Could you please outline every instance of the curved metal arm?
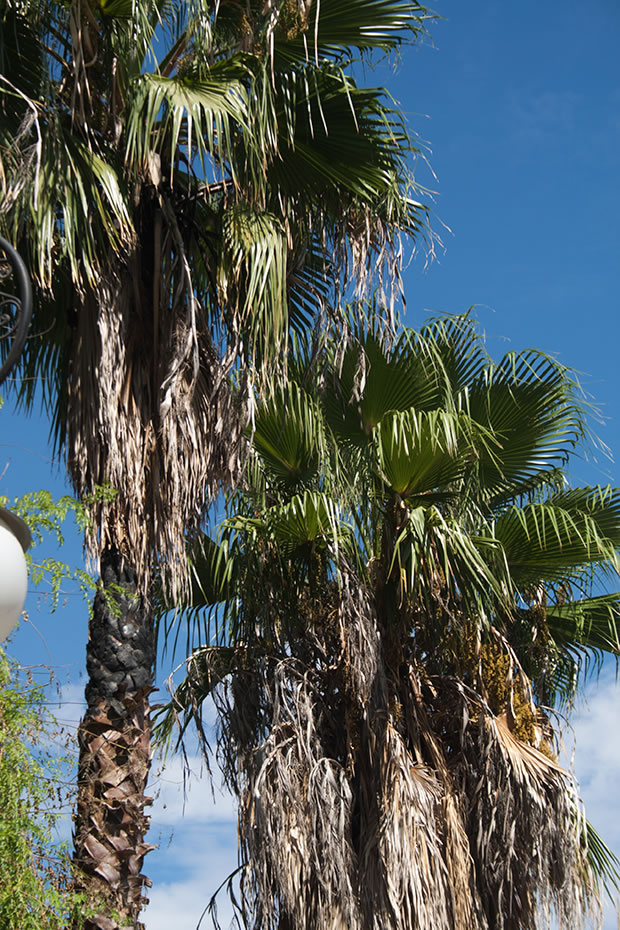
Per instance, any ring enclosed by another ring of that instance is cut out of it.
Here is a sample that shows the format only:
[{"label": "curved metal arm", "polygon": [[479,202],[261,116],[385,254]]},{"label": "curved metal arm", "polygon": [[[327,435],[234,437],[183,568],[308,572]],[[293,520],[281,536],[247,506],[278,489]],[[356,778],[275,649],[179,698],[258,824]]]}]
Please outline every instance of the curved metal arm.
[{"label": "curved metal arm", "polygon": [[11,335],[11,346],[0,369],[0,385],[5,380],[17,361],[24,347],[26,340],[32,316],[32,289],[29,275],[25,263],[19,254],[8,241],[0,236],[0,251],[5,253],[12,270],[17,285],[19,297],[0,291],[0,313],[3,305],[12,305],[17,308],[16,319],[13,325]]}]

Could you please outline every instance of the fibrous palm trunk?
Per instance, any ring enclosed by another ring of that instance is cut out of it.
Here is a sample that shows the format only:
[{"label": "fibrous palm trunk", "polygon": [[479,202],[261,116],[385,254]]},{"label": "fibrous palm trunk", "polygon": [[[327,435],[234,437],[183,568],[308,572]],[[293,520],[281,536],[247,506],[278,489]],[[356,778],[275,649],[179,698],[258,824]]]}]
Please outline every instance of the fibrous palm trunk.
[{"label": "fibrous palm trunk", "polygon": [[76,882],[95,912],[83,922],[83,930],[115,930],[144,927],[137,919],[143,904],[142,889],[147,880],[141,873],[143,857],[152,847],[144,842],[150,819],[143,813],[150,800],[145,795],[150,759],[149,695],[152,690],[154,659],[153,616],[142,596],[138,595],[135,572],[115,550],[107,549],[101,559],[101,589],[96,595],[90,624],[87,663],[89,681],[86,687],[87,710],[79,728],[78,802],[76,816],[75,850]]},{"label": "fibrous palm trunk", "polygon": [[75,815],[75,861],[79,884],[99,916],[85,920],[84,930],[140,929],[139,916],[144,879],[140,874],[143,857],[150,847],[143,841],[148,825],[144,794],[150,759],[149,695],[152,689],[155,648],[154,618],[148,604],[154,564],[159,561],[161,576],[174,589],[174,573],[182,574],[186,532],[198,524],[207,499],[227,469],[236,468],[235,457],[244,422],[236,415],[226,377],[227,370],[212,347],[208,331],[188,325],[186,304],[179,290],[174,307],[157,313],[144,295],[149,268],[142,268],[144,248],[124,267],[109,272],[93,294],[88,294],[77,318],[69,393],[68,436],[70,468],[76,493],[90,502],[87,549],[99,561],[102,586],[95,600],[87,652],[86,715],[79,728],[78,806]]}]

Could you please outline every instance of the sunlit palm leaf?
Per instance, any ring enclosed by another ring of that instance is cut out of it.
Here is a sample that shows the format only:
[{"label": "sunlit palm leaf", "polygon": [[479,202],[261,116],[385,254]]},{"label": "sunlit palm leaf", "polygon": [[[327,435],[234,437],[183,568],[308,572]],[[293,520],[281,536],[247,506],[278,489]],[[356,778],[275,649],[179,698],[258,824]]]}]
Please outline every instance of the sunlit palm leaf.
[{"label": "sunlit palm leaf", "polygon": [[484,626],[488,625],[494,610],[505,599],[506,577],[497,568],[498,545],[492,538],[480,535],[472,538],[457,519],[441,514],[440,505],[434,504],[430,506],[417,506],[406,512],[406,523],[394,543],[394,552],[389,570],[391,574],[398,568],[397,578],[402,586],[402,593],[423,604],[427,610],[433,612],[436,594],[444,584],[451,596],[461,602],[466,612],[472,612]]},{"label": "sunlit palm leaf", "polygon": [[617,902],[617,895],[620,884],[620,861],[614,852],[610,849],[587,819],[585,825],[585,838],[588,862],[597,885],[605,891],[615,906]]},{"label": "sunlit palm leaf", "polygon": [[620,492],[610,488],[585,488],[553,495],[543,502],[526,503],[523,507],[514,506],[501,515],[495,523],[495,536],[502,544],[511,573],[516,583],[524,585],[544,581],[560,581],[599,563],[618,567],[616,549],[620,543]]},{"label": "sunlit palm leaf", "polygon": [[249,344],[253,350],[268,354],[282,348],[286,343],[288,332],[287,271],[287,247],[285,231],[279,218],[273,214],[257,210],[248,205],[238,204],[225,211],[222,221],[222,251],[218,273],[218,282],[225,311],[229,308],[236,312],[249,336]]},{"label": "sunlit palm leaf", "polygon": [[546,621],[549,631],[557,643],[562,645],[570,643],[590,649],[603,651],[620,655],[620,594],[608,594],[571,601],[547,607],[546,614]]},{"label": "sunlit palm leaf", "polygon": [[426,412],[412,409],[403,413],[395,412],[385,415],[375,429],[380,474],[391,489],[406,499],[437,491],[448,491],[464,473],[466,461],[471,454],[471,440],[467,435],[467,427],[472,428],[467,417],[441,410]]},{"label": "sunlit palm leaf", "polygon": [[147,164],[150,154],[157,151],[170,166],[171,182],[180,147],[189,165],[197,155],[202,175],[208,176],[215,170],[232,172],[233,180],[235,176],[235,160],[231,157],[239,132],[248,138],[248,117],[247,96],[244,80],[248,81],[248,72],[241,63],[224,61],[213,66],[209,71],[208,80],[194,78],[190,75],[168,78],[155,74],[143,74],[136,79],[131,89],[131,104],[126,117],[126,160],[132,167]]},{"label": "sunlit palm leaf", "polygon": [[313,0],[303,18],[298,13],[287,19],[281,13],[274,43],[276,62],[301,61],[328,57],[340,59],[354,49],[379,49],[386,50],[396,47],[406,40],[408,32],[419,35],[424,32],[424,22],[428,17],[427,10],[411,0],[335,0]]},{"label": "sunlit palm leaf", "polygon": [[307,544],[317,544],[322,547],[331,543],[336,547],[343,542],[347,543],[350,538],[351,530],[343,522],[337,506],[327,495],[314,491],[307,490],[302,494],[294,495],[287,503],[274,506],[267,510],[261,519],[243,518],[232,519],[230,524],[236,532],[243,534],[250,532],[257,533],[259,537],[272,540],[284,554],[290,554]]},{"label": "sunlit palm leaf", "polygon": [[130,245],[134,235],[127,203],[127,196],[112,158],[105,160],[58,123],[54,132],[47,135],[42,149],[40,167],[33,180],[32,203],[37,215],[30,244],[34,271],[44,288],[52,288],[55,268],[59,256],[69,263],[74,284],[79,284],[86,280],[92,285],[99,280],[107,255]]},{"label": "sunlit palm leaf", "polygon": [[176,654],[180,640],[185,639],[183,654],[190,655],[196,642],[211,641],[211,620],[215,623],[218,630],[218,611],[237,595],[239,584],[239,578],[242,567],[237,549],[230,545],[231,540],[224,537],[220,543],[207,536],[202,536],[193,543],[188,561],[190,574],[189,593],[182,609],[183,617],[181,622],[179,606],[174,597],[157,581],[153,587],[153,605],[159,619],[158,623],[165,650],[169,648],[172,655]]}]

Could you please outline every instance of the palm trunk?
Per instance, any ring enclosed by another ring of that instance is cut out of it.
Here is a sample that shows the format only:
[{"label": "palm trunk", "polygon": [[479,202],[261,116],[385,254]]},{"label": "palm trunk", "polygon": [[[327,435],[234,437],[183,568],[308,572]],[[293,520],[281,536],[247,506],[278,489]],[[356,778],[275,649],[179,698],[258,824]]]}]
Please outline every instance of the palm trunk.
[{"label": "palm trunk", "polygon": [[138,914],[146,900],[142,895],[143,886],[150,883],[141,873],[144,855],[152,848],[144,840],[150,822],[143,809],[152,801],[144,796],[150,763],[149,696],[152,690],[154,662],[154,631],[152,614],[136,591],[136,573],[114,549],[106,549],[101,559],[102,588],[95,597],[87,650],[88,683],[86,687],[87,710],[78,730],[79,753],[77,809],[74,818],[74,857],[77,884],[96,913],[84,920],[78,930],[144,930]]}]

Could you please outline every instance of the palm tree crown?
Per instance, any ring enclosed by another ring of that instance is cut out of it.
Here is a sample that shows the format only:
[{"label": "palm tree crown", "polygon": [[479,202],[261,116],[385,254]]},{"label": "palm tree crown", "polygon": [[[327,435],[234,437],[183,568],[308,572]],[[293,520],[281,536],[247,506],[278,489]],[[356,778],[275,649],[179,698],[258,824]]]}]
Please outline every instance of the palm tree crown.
[{"label": "palm tree crown", "polygon": [[535,350],[508,354],[497,364],[488,357],[470,316],[440,319],[391,341],[373,315],[357,331],[358,342],[341,354],[328,346],[317,377],[310,377],[303,350],[290,365],[291,381],[259,403],[246,488],[234,496],[218,542],[205,541],[195,564],[189,635],[202,635],[162,722],[163,731],[198,720],[205,697],[213,694],[221,714],[219,748],[226,779],[239,798],[244,919],[253,927],[328,928],[452,928],[534,930],[542,910],[554,908],[563,927],[580,927],[589,909],[596,911],[597,883],[617,882],[616,863],[584,818],[572,778],[557,761],[555,714],[571,704],[583,663],[619,649],[620,595],[603,584],[617,579],[620,536],[620,491],[600,487],[570,488],[565,475],[571,454],[588,439],[587,412],[569,370]]},{"label": "palm tree crown", "polygon": [[[264,363],[286,345],[289,329],[312,325],[331,291],[353,278],[362,289],[373,271],[385,264],[393,281],[400,234],[424,234],[425,218],[406,159],[413,149],[401,119],[382,90],[359,88],[349,72],[354,54],[390,49],[424,31],[425,9],[408,0],[306,3],[192,4],[165,2],[64,3],[35,1],[3,8],[2,150],[4,166],[2,224],[13,239],[27,246],[39,291],[38,338],[31,338],[24,361],[23,400],[34,402],[34,385],[41,377],[58,444],[65,445],[77,492],[96,497],[90,543],[94,553],[123,538],[146,591],[153,554],[162,556],[173,582],[183,578],[184,531],[199,519],[205,494],[236,471],[235,422],[244,419],[232,406],[225,379],[238,357]],[[109,485],[116,495],[97,493]]]}]

